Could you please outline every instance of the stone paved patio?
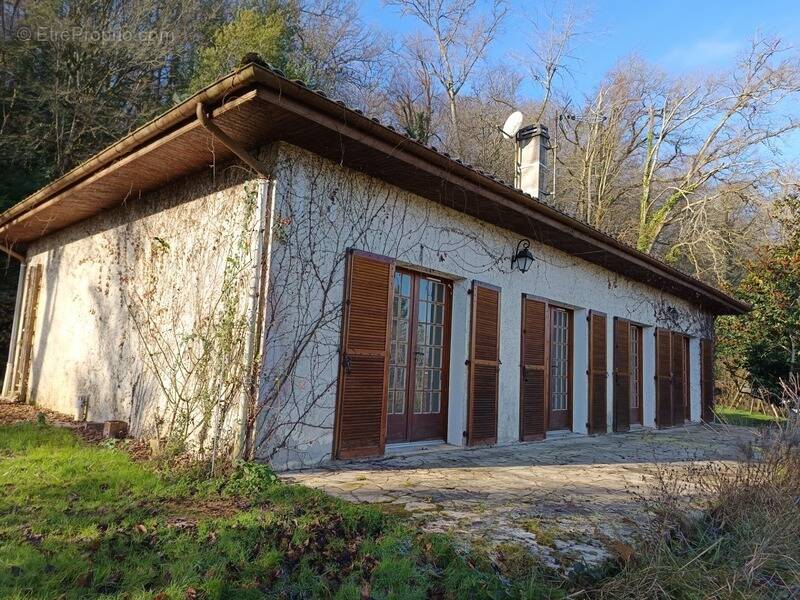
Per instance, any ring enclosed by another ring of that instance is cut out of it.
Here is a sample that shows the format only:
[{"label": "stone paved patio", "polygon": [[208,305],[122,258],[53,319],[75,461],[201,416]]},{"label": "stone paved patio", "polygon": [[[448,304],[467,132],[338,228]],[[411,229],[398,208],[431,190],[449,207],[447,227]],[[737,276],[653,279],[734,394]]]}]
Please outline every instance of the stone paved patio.
[{"label": "stone paved patio", "polygon": [[492,546],[505,542],[521,543],[554,568],[571,568],[578,560],[589,564],[601,562],[620,548],[619,540],[630,542],[638,521],[648,518],[636,494],[650,490],[657,464],[679,468],[701,461],[738,459],[740,446],[754,438],[752,429],[693,425],[663,431],[642,430],[621,434],[593,437],[571,435],[543,442],[486,448],[458,448],[446,446],[373,460],[340,463],[323,468],[285,473],[282,478],[322,489],[332,495],[355,502],[383,503],[391,509],[407,511],[429,531],[450,531],[466,541]]}]

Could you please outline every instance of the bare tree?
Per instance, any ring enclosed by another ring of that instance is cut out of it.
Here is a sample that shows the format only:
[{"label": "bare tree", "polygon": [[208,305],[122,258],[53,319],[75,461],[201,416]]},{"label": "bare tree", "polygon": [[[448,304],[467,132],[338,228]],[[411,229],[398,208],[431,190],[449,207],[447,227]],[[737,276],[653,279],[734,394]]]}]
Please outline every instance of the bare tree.
[{"label": "bare tree", "polygon": [[560,192],[556,200],[560,207],[590,224],[614,234],[633,244],[636,238],[630,235],[629,199],[636,195],[640,182],[636,172],[645,141],[643,122],[646,116],[649,94],[663,85],[663,76],[653,71],[635,56],[613,69],[600,85],[595,95],[585,105],[574,112],[568,104],[559,108],[555,124],[556,130],[552,137],[559,140],[558,166]]},{"label": "bare tree", "polygon": [[558,122],[564,147],[559,156],[561,203],[575,215],[632,243],[642,251],[656,253],[699,274],[718,280],[726,274],[729,255],[741,246],[760,210],[761,198],[769,197],[779,159],[777,144],[800,125],[800,120],[790,112],[800,92],[800,62],[778,39],[757,39],[730,72],[703,76],[669,76],[636,58],[623,62],[602,82],[593,98]]},{"label": "bare tree", "polygon": [[698,83],[675,83],[659,103],[649,107],[646,132],[647,146],[641,172],[642,179],[637,248],[650,252],[661,240],[662,233],[667,225],[697,209],[697,205],[717,199],[716,184],[734,180],[747,180],[751,186],[760,186],[769,171],[764,168],[769,162],[758,157],[759,151],[772,149],[770,145],[800,126],[800,120],[791,115],[781,115],[776,112],[785,103],[796,99],[800,93],[800,64],[779,39],[756,39],[731,73],[721,76],[710,76]]},{"label": "bare tree", "polygon": [[392,118],[407,135],[424,144],[430,143],[436,135],[437,124],[435,121],[439,111],[439,99],[431,73],[416,55],[403,52],[397,55],[387,89],[388,107]]},{"label": "bare tree", "polygon": [[486,14],[479,11],[477,0],[385,0],[385,5],[398,7],[404,15],[416,17],[425,27],[427,35],[410,38],[407,43],[419,62],[427,67],[442,87],[448,101],[450,128],[455,141],[453,149],[460,153],[462,148],[459,132],[459,114],[458,97],[469,80],[477,64],[485,57],[488,49],[494,40],[507,13],[507,8],[504,0],[493,0]]},{"label": "bare tree", "polygon": [[388,59],[389,39],[381,32],[367,28],[360,17],[358,4],[351,0],[303,0],[299,6],[299,27],[297,33],[299,44],[298,55],[295,59],[304,77],[329,93],[337,94],[353,105],[367,111],[374,111],[375,99],[384,83],[383,69]]},{"label": "bare tree", "polygon": [[555,4],[549,4],[542,10],[538,11],[536,18],[530,20],[532,34],[528,36],[531,41],[527,44],[528,56],[519,57],[530,77],[541,90],[542,95],[537,111],[533,116],[535,122],[541,122],[548,108],[557,84],[572,76],[574,67],[578,60],[574,52],[577,39],[587,34],[583,29],[589,13],[575,11],[570,5],[560,14]]}]

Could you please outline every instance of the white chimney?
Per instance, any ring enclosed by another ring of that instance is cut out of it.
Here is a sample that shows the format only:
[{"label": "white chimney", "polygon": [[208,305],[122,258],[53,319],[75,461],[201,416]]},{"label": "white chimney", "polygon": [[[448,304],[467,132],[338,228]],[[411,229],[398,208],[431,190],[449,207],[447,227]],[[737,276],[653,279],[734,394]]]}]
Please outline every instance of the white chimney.
[{"label": "white chimney", "polygon": [[528,126],[519,130],[516,135],[515,168],[515,187],[542,201],[549,193],[550,172],[548,154],[550,148],[548,131],[546,127],[540,124]]}]

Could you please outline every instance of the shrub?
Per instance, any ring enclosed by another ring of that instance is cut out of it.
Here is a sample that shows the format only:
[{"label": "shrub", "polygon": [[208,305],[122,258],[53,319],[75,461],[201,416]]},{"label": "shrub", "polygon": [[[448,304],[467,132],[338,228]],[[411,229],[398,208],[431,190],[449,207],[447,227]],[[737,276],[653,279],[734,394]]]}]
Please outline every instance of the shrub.
[{"label": "shrub", "polygon": [[[595,592],[599,598],[761,598],[765,599],[796,598],[800,595],[800,441],[800,420],[793,418],[775,427],[765,428],[754,442],[743,447],[744,461],[732,463],[714,463],[690,467],[693,477],[691,486],[681,486],[668,470],[661,473],[658,497],[651,499],[651,506],[659,517],[643,548],[618,576],[603,583]],[[709,498],[693,518],[687,518],[684,505],[686,498]]]}]

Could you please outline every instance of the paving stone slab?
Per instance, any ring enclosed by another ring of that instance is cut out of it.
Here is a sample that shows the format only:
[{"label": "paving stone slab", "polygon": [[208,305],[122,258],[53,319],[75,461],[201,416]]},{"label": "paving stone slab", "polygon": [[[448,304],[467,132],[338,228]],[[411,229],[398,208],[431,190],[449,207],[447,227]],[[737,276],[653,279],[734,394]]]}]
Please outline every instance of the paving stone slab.
[{"label": "paving stone slab", "polygon": [[[445,446],[415,454],[336,463],[323,468],[284,473],[282,479],[315,487],[348,501],[389,504],[403,508],[428,531],[450,532],[466,543],[476,542],[492,545],[512,542],[523,545],[546,563],[568,569],[579,563],[594,565],[612,556],[609,546],[620,540],[630,542],[643,522],[649,518],[639,497],[650,489],[660,468],[682,469],[701,462],[739,460],[741,447],[753,439],[754,433],[749,428],[691,425],[662,431],[641,430],[619,435],[591,436],[572,435],[542,442],[479,448],[456,448]],[[534,521],[546,531],[528,530]]]}]

